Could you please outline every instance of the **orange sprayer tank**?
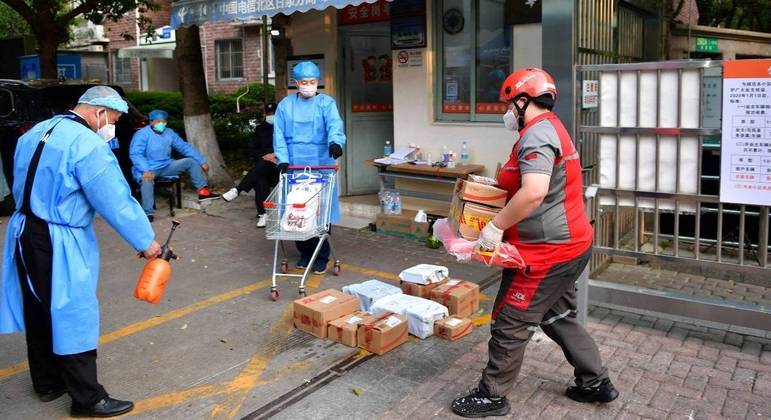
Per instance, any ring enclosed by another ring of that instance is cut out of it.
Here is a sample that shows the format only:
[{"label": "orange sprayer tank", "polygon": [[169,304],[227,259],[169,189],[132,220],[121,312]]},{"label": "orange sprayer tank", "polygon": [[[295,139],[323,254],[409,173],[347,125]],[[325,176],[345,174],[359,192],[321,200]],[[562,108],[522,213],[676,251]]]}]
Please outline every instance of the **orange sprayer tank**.
[{"label": "orange sprayer tank", "polygon": [[163,295],[172,272],[170,260],[178,258],[169,247],[170,239],[180,222],[172,221],[172,228],[166,242],[162,247],[161,253],[160,257],[150,260],[145,266],[136,286],[134,294],[135,298],[154,304],[159,303]]}]

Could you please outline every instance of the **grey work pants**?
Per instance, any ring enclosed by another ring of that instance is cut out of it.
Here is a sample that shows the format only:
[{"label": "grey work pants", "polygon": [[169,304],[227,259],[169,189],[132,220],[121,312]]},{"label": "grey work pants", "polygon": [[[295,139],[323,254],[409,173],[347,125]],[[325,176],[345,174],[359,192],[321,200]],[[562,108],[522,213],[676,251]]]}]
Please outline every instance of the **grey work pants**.
[{"label": "grey work pants", "polygon": [[576,318],[576,294],[575,283],[588,262],[591,254],[591,249],[581,256],[570,261],[546,267],[531,267],[529,271],[504,270],[502,282],[495,304],[494,320],[491,326],[491,337],[489,341],[489,358],[479,385],[481,390],[492,396],[505,396],[510,392],[521,368],[526,346],[538,326],[560,346],[567,360],[574,368],[575,381],[578,386],[585,387],[595,386],[608,377],[596,344],[589,334]]}]

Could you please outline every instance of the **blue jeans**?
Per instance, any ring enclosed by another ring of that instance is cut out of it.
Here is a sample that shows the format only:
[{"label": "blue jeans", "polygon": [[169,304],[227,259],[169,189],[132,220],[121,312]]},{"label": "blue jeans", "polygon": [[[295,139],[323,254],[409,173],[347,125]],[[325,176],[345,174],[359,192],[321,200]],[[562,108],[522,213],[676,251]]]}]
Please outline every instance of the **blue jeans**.
[{"label": "blue jeans", "polygon": [[[191,157],[172,161],[169,165],[154,172],[155,178],[174,177],[181,175],[184,171],[188,171],[197,190],[207,185],[207,180],[200,165]],[[154,181],[146,181],[140,178],[141,193],[142,199],[142,206],[146,214],[150,215],[154,214]]]}]

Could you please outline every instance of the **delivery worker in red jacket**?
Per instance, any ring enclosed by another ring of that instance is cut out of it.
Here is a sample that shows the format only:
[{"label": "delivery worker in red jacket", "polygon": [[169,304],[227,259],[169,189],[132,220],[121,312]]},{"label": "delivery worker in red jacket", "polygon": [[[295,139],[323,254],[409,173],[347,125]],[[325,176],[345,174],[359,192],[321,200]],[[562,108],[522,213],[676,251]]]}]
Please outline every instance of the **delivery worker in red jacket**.
[{"label": "delivery worker in red jacket", "polygon": [[488,364],[484,370],[478,387],[468,395],[457,399],[452,404],[453,411],[461,417],[478,417],[508,414],[510,408],[506,396],[511,390],[521,367],[527,343],[538,326],[561,347],[567,360],[574,367],[575,385],[566,390],[567,397],[580,402],[610,402],[619,396],[609,379],[596,344],[576,318],[576,295],[575,284],[590,259],[593,230],[585,213],[582,186],[582,171],[578,153],[565,127],[551,110],[558,94],[552,77],[540,68],[523,68],[509,75],[501,87],[501,100],[511,104],[503,122],[509,130],[519,130],[519,138],[498,177],[499,186],[508,191],[508,203],[481,232],[477,246],[483,249],[494,249],[503,241],[513,244],[518,248],[528,266],[525,270],[504,270],[501,286],[494,305]]}]

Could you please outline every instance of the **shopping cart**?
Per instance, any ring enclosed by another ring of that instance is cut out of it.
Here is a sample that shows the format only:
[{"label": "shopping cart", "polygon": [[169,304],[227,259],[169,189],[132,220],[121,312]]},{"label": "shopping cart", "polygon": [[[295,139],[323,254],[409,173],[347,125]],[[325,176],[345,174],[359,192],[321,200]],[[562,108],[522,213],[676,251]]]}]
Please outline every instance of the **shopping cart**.
[{"label": "shopping cart", "polygon": [[[272,281],[270,292],[271,298],[275,301],[279,299],[279,292],[277,286],[277,277],[300,278],[299,295],[306,296],[305,281],[325,241],[330,242],[331,256],[334,262],[333,274],[339,275],[341,269],[340,262],[336,257],[329,238],[330,218],[338,166],[330,165],[327,166],[289,166],[286,173],[281,174],[277,185],[265,201],[266,217],[266,239],[275,241]],[[286,251],[282,241],[303,241],[319,237],[319,241],[307,266],[302,274],[290,274]],[[279,252],[281,252],[281,260],[279,268]]]}]

